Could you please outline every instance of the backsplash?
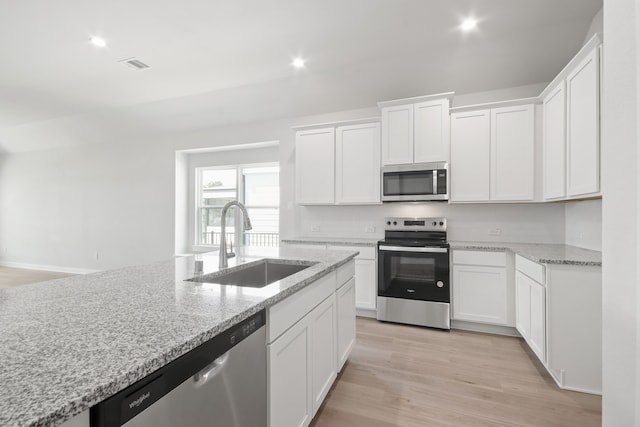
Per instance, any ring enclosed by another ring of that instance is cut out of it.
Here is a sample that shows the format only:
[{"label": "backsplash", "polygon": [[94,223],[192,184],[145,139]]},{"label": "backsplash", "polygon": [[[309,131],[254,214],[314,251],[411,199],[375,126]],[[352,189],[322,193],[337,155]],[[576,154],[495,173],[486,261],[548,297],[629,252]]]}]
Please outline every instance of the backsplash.
[{"label": "backsplash", "polygon": [[435,216],[443,216],[448,218],[448,240],[467,241],[524,242],[565,243],[565,205],[557,203],[549,204],[469,204],[453,205],[437,202],[425,203],[393,203],[371,206],[298,206],[294,229],[285,231],[293,238],[298,236],[381,238],[384,232],[384,218],[390,216],[422,217]]}]

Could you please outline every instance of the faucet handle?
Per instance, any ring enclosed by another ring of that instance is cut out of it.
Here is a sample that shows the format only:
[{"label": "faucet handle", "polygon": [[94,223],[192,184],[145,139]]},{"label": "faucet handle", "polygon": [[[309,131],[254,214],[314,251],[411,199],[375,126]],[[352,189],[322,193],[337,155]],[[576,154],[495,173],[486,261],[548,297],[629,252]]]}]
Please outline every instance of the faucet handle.
[{"label": "faucet handle", "polygon": [[231,258],[235,257],[235,253],[233,251],[233,242],[231,241],[229,245],[229,252],[227,252],[227,258]]}]

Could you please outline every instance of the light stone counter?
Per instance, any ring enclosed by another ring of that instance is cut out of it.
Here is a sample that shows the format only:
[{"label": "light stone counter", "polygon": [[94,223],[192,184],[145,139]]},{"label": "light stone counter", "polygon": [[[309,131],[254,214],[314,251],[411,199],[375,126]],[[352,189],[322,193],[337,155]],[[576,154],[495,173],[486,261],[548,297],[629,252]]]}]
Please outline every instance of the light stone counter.
[{"label": "light stone counter", "polygon": [[594,266],[602,266],[602,253],[600,252],[563,244],[539,244],[527,243],[485,242],[479,242],[449,241],[451,249],[465,250],[502,251],[508,250],[538,263],[549,264],[560,264]]},{"label": "light stone counter", "polygon": [[289,244],[312,244],[323,245],[348,246],[376,247],[378,241],[382,238],[364,238],[342,237],[296,237],[298,238],[285,239],[281,240],[282,243]]},{"label": "light stone counter", "polygon": [[[248,288],[183,281],[194,276],[194,257],[184,257],[169,261],[90,274],[0,290],[0,426],[55,426],[109,397],[253,314],[279,301],[356,257],[357,252],[282,247],[263,250],[247,249],[244,255],[229,260],[229,267],[263,258],[316,261],[311,267],[263,288]],[[217,271],[218,253],[199,255],[204,262],[204,274]]]}]

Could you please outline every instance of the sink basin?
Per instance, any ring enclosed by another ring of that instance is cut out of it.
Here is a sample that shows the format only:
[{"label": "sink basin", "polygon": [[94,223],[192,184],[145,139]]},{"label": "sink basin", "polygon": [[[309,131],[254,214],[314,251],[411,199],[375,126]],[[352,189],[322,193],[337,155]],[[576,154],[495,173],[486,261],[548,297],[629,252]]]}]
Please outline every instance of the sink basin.
[{"label": "sink basin", "polygon": [[202,282],[229,285],[244,287],[260,288],[285,278],[303,270],[316,263],[315,262],[286,260],[263,259],[257,262],[234,268],[230,271],[226,270],[194,277],[186,280],[197,282]]}]

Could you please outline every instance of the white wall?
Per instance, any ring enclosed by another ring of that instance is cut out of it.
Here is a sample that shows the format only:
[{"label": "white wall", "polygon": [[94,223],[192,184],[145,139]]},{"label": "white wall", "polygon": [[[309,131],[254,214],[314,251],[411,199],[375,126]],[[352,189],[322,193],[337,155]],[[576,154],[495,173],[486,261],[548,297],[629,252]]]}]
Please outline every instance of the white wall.
[{"label": "white wall", "polygon": [[570,202],[565,204],[565,220],[566,244],[577,246],[589,249],[602,251],[602,200],[590,200],[586,201]]},{"label": "white wall", "polygon": [[609,427],[628,427],[640,425],[640,346],[639,237],[639,178],[638,169],[639,157],[638,143],[640,118],[638,104],[640,97],[638,46],[640,42],[640,0],[604,0],[604,30],[605,34],[603,98],[602,111],[602,157],[603,211],[602,215],[603,235],[603,425]]}]

